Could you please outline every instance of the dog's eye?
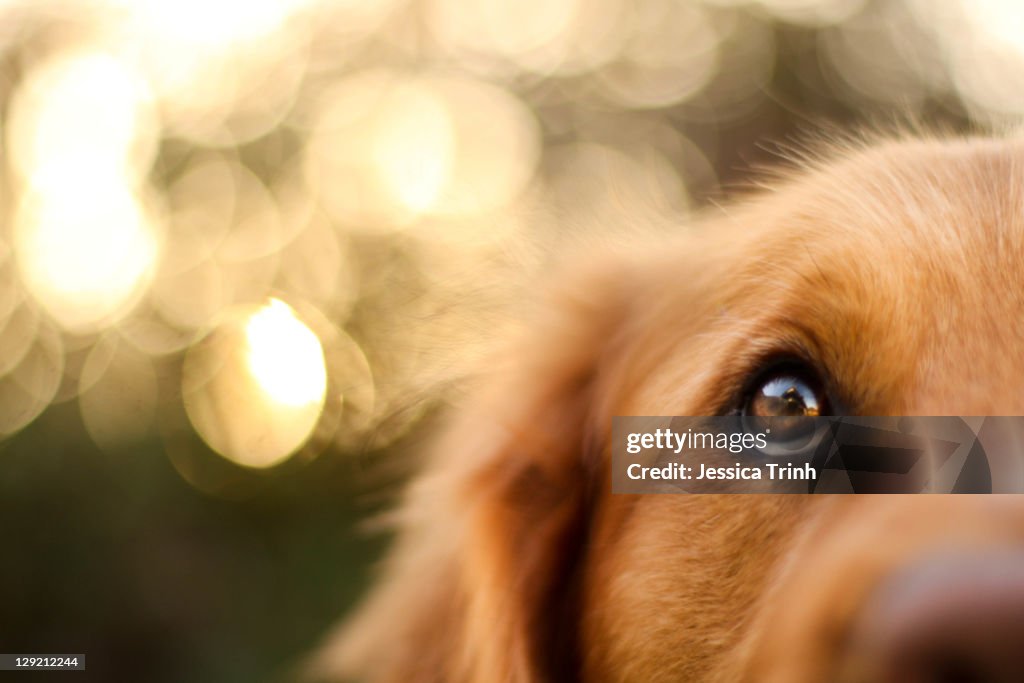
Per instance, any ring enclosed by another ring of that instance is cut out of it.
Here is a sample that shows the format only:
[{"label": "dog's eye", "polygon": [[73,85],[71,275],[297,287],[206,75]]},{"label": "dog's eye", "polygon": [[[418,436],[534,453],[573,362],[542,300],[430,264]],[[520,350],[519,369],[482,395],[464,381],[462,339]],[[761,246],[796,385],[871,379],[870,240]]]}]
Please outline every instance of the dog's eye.
[{"label": "dog's eye", "polygon": [[772,365],[757,376],[744,397],[740,409],[747,431],[771,433],[766,446],[757,448],[766,456],[791,456],[815,446],[821,427],[817,420],[809,419],[831,414],[832,407],[824,383],[811,367],[799,361],[788,361]]},{"label": "dog's eye", "polygon": [[827,395],[819,378],[810,368],[796,364],[785,364],[768,371],[760,376],[752,386],[745,399],[742,411],[744,415],[755,417],[815,417],[829,414],[830,407]]}]

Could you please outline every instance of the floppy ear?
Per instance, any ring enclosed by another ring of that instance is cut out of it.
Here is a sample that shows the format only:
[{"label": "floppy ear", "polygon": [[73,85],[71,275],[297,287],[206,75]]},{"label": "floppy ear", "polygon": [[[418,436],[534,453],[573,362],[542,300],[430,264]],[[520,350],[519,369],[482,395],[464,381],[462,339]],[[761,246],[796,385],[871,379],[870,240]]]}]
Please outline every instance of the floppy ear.
[{"label": "floppy ear", "polygon": [[600,454],[589,435],[588,420],[601,361],[619,326],[628,279],[622,277],[620,265],[603,264],[558,293],[529,327],[524,342],[506,356],[485,383],[483,395],[471,408],[461,411],[422,476],[417,479],[402,509],[398,544],[390,556],[384,579],[356,618],[346,626],[339,641],[322,651],[318,667],[374,683],[522,683],[575,678],[577,652],[574,640],[577,605],[574,572],[585,537],[589,487],[604,483],[597,475]]}]

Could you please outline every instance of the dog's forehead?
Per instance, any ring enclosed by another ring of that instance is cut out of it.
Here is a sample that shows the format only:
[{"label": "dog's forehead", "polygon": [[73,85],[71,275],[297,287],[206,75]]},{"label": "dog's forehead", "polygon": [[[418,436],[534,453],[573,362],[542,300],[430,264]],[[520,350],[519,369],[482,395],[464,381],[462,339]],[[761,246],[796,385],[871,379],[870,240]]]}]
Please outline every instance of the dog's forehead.
[{"label": "dog's forehead", "polygon": [[874,149],[820,169],[710,225],[698,247],[687,246],[669,267],[675,275],[686,269],[688,277],[670,290],[658,315],[648,316],[646,325],[679,342],[661,352],[676,373],[659,366],[653,396],[704,397],[694,411],[711,409],[714,394],[741,383],[760,361],[778,351],[795,350],[818,363],[855,399],[852,409],[874,413],[1003,414],[1024,412],[1023,381],[1024,371],[1024,147],[1008,143],[919,143]]},{"label": "dog's forehead", "polygon": [[[1021,341],[1024,337],[1024,148],[1017,144],[987,141],[978,143],[920,144],[878,150],[837,170],[825,187],[832,192],[819,198],[815,223],[824,226],[821,237],[806,245],[811,257],[799,267],[812,268],[821,285],[805,295],[815,300],[820,322],[809,321],[827,344],[851,350],[853,358],[839,359],[847,367],[859,360],[861,367],[899,377],[896,365],[914,370],[900,380],[900,401],[906,411],[969,411],[1002,412],[1022,407],[1023,387],[1006,377],[1020,377],[1024,369]],[[872,335],[879,342],[852,345],[837,336]],[[876,363],[865,363],[864,352],[877,354]],[[881,381],[868,373],[867,381]]]}]

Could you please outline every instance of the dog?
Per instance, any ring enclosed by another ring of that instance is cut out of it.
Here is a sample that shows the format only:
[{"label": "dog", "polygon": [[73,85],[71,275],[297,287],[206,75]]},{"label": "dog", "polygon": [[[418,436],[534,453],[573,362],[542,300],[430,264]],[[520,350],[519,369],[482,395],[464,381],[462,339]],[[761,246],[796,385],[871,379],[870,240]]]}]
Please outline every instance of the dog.
[{"label": "dog", "polygon": [[1024,498],[994,495],[612,495],[609,483],[610,424],[615,415],[719,415],[757,408],[759,385],[780,377],[798,387],[797,406],[811,414],[888,415],[1024,415],[1024,140],[916,137],[843,145],[772,180],[765,192],[738,201],[680,236],[593,259],[562,281],[519,341],[491,367],[471,405],[460,411],[401,506],[398,541],[378,586],[339,638],[321,653],[317,668],[370,683],[582,683],[904,681],[1024,681]]}]

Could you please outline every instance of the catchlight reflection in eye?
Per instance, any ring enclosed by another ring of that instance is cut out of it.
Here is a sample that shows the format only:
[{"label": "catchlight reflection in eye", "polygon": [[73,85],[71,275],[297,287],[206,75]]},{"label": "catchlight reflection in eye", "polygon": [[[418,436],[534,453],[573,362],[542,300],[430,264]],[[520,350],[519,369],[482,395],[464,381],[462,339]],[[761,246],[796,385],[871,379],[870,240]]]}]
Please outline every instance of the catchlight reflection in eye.
[{"label": "catchlight reflection in eye", "polygon": [[301,448],[311,436],[324,408],[327,389],[327,373],[323,348],[317,336],[298,317],[292,308],[279,299],[270,299],[263,307],[231,310],[213,331],[190,349],[186,357],[183,380],[183,395],[188,416],[196,430],[211,448],[230,460],[247,467],[264,468],[280,464]]}]

